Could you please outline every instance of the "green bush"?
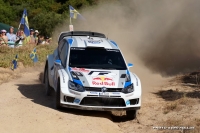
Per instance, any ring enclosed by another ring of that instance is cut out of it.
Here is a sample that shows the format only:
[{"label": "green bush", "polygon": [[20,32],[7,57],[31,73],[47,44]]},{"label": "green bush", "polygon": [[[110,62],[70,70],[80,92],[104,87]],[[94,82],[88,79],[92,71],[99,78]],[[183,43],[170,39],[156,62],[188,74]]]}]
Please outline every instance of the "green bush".
[{"label": "green bush", "polygon": [[51,36],[52,32],[57,25],[66,22],[63,20],[66,20],[69,16],[69,5],[72,5],[75,9],[79,10],[84,7],[92,6],[93,5],[97,5],[98,2],[107,1],[107,0],[56,0],[42,0],[38,1],[34,0],[0,0],[0,17],[1,23],[3,23],[14,26],[14,27],[18,28],[22,15],[24,8],[28,9],[27,10],[28,15],[29,27],[41,31],[42,34],[45,35]]}]

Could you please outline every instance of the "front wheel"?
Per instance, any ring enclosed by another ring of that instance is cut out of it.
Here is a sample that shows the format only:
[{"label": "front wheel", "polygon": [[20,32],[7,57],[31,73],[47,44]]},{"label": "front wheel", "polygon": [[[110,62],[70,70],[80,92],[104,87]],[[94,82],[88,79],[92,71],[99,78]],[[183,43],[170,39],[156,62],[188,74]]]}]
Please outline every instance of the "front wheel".
[{"label": "front wheel", "polygon": [[128,119],[132,120],[136,118],[136,116],[137,110],[127,110],[126,113],[126,117],[127,115]]},{"label": "front wheel", "polygon": [[61,109],[60,102],[60,82],[58,78],[57,87],[56,95],[55,102],[55,108],[57,109]]},{"label": "front wheel", "polygon": [[45,95],[49,96],[51,92],[51,86],[49,85],[48,72],[48,68],[46,68],[45,71],[45,78],[44,76],[45,80]]}]

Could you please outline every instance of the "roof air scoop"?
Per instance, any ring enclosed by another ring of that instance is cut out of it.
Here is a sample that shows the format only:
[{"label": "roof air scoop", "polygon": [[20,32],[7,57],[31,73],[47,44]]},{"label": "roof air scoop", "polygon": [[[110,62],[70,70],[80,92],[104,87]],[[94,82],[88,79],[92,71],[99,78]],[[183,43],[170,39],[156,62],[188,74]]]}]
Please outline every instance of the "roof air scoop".
[{"label": "roof air scoop", "polygon": [[90,36],[87,36],[88,39],[91,39]]},{"label": "roof air scoop", "polygon": [[90,40],[85,40],[85,43],[87,47],[102,47],[100,44],[104,41],[100,40],[97,40],[89,39]]}]

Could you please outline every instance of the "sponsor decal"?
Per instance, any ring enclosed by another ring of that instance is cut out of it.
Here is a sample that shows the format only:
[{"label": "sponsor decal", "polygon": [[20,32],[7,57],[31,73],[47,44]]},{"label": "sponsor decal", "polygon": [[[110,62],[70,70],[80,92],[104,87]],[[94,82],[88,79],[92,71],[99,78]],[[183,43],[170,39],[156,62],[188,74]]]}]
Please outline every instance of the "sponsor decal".
[{"label": "sponsor decal", "polygon": [[106,49],[106,51],[110,51],[119,52],[119,50],[117,49]]},{"label": "sponsor decal", "polygon": [[105,97],[109,97],[109,93],[107,92],[99,92],[99,96]]},{"label": "sponsor decal", "polygon": [[98,92],[90,92],[90,94],[98,95]]},{"label": "sponsor decal", "polygon": [[108,77],[102,76],[97,77],[93,78],[94,81],[113,81],[113,79]]},{"label": "sponsor decal", "polygon": [[84,72],[89,73],[90,71],[84,68],[73,68],[70,70],[75,71]]},{"label": "sponsor decal", "polygon": [[119,95],[121,93],[119,92],[114,92],[111,94]]},{"label": "sponsor decal", "polygon": [[99,40],[89,40],[86,42],[90,43],[95,44],[99,44],[103,41]]},{"label": "sponsor decal", "polygon": [[83,48],[75,47],[71,47],[71,50],[86,50]]},{"label": "sponsor decal", "polygon": [[92,78],[92,85],[96,85],[99,86],[97,85],[106,86],[115,86],[115,81],[114,83],[113,78],[118,74],[112,73],[109,71],[89,71],[91,72],[87,75],[90,75]]},{"label": "sponsor decal", "polygon": [[105,82],[107,81],[102,82],[96,81],[92,81],[92,85],[95,85],[99,86],[97,85],[106,86],[115,86],[115,82]]},{"label": "sponsor decal", "polygon": [[130,101],[128,101],[130,100],[126,101],[126,105],[130,105]]},{"label": "sponsor decal", "polygon": [[89,71],[91,72],[87,75],[93,76],[92,77],[100,75],[108,76],[109,77],[113,77],[117,75],[118,74],[112,73],[109,71]]},{"label": "sponsor decal", "polygon": [[133,74],[136,80],[136,84],[138,87],[138,79],[135,74]]},{"label": "sponsor decal", "polygon": [[65,83],[65,78],[63,70],[61,70],[62,75],[63,79],[63,83]]}]

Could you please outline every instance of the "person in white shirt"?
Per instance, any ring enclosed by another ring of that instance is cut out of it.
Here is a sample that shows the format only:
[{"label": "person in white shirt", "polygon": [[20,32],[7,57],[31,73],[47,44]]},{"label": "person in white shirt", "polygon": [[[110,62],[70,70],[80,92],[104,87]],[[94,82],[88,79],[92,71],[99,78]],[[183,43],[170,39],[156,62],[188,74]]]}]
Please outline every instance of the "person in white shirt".
[{"label": "person in white shirt", "polygon": [[11,26],[9,29],[9,31],[6,35],[8,38],[8,44],[11,46],[9,47],[14,47],[14,45],[16,41],[16,34],[12,33],[14,32],[14,27]]}]

